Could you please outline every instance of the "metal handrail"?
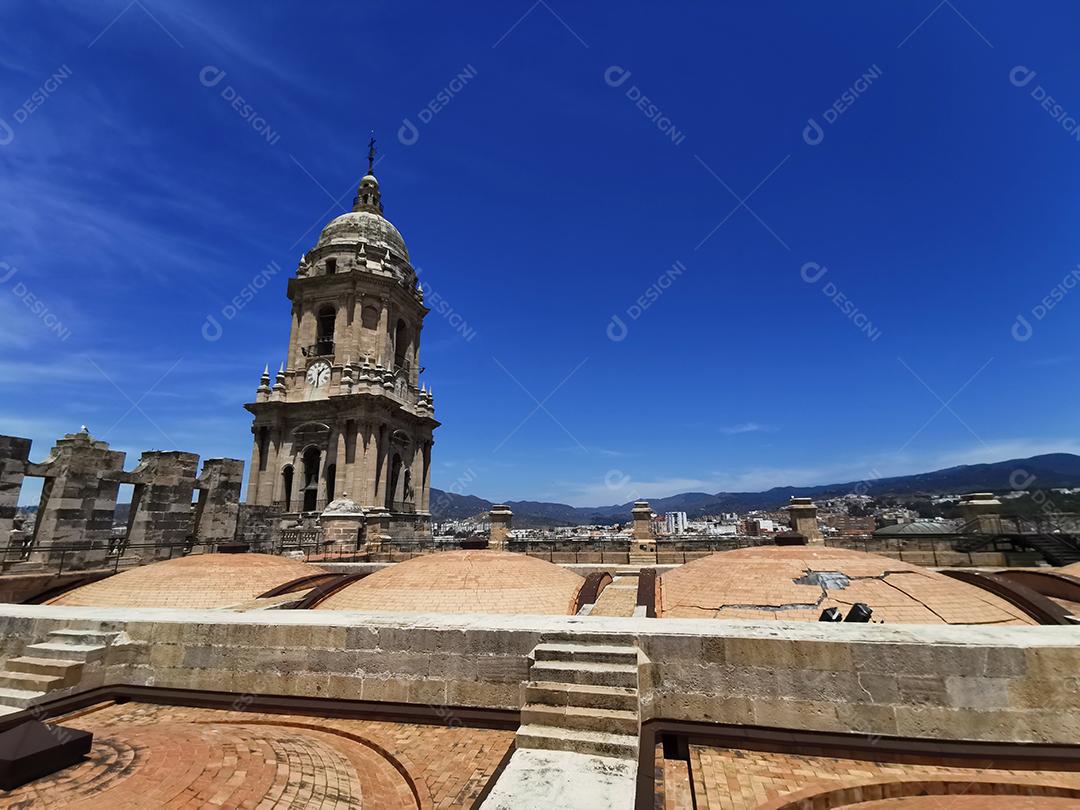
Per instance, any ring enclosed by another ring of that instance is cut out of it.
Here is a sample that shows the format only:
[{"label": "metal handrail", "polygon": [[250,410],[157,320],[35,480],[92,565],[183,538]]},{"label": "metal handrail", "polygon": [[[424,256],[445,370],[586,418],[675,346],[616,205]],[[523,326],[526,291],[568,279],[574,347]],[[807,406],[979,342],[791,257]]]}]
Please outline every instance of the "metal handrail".
[{"label": "metal handrail", "polygon": [[333,340],[327,339],[321,339],[312,344],[301,348],[301,352],[304,357],[315,357],[330,356],[334,355],[335,349],[335,344]]}]

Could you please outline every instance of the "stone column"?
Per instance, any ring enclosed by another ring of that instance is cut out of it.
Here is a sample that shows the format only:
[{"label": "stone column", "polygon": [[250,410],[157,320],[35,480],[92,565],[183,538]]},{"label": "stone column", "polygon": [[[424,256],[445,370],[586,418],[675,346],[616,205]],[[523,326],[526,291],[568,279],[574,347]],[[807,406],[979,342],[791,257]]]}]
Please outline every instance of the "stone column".
[{"label": "stone column", "polygon": [[342,420],[339,424],[336,434],[336,443],[333,450],[335,457],[335,477],[334,486],[335,498],[342,497],[342,493],[350,491],[346,485],[347,469],[347,439],[346,432],[347,426]]},{"label": "stone column", "polygon": [[267,440],[266,444],[267,456],[265,468],[260,471],[257,485],[259,490],[258,504],[269,505],[274,502],[274,491],[280,477],[279,462],[282,439],[280,426],[276,425],[267,426]]},{"label": "stone column", "polygon": [[[330,467],[334,466],[335,479],[339,468],[338,461],[338,445],[339,431],[336,424],[331,428],[327,445],[322,457],[320,467],[320,476],[318,492],[317,507],[319,511],[323,510],[331,499],[328,496],[328,478]],[[339,481],[335,480],[335,490],[338,488]]]},{"label": "stone column", "polygon": [[349,498],[344,492],[341,497],[331,502],[322,513],[320,517],[320,527],[322,531],[324,546],[337,551],[361,550],[363,546],[366,518],[364,510],[354,501]]},{"label": "stone column", "polygon": [[366,518],[366,531],[367,549],[371,552],[378,552],[383,550],[384,545],[392,541],[389,532],[390,514],[386,507],[377,506],[365,510]]},{"label": "stone column", "polygon": [[372,432],[373,428],[370,422],[357,422],[355,469],[350,491],[353,495],[355,500],[365,508],[376,505],[374,490],[375,444]]},{"label": "stone column", "polygon": [[652,509],[647,501],[640,500],[635,502],[632,509],[633,527],[633,539],[637,542],[648,542],[655,545],[655,542],[652,525]]},{"label": "stone column", "polygon": [[378,335],[378,354],[386,368],[393,368],[394,360],[390,330],[391,316],[390,302],[388,297],[380,298],[380,313]]},{"label": "stone column", "polygon": [[375,429],[376,440],[377,464],[376,471],[378,475],[378,481],[375,493],[375,505],[385,507],[388,482],[390,472],[388,468],[390,439],[390,429],[388,425],[381,425]]},{"label": "stone column", "polygon": [[498,504],[492,506],[489,512],[490,530],[488,548],[496,550],[506,550],[512,523],[512,511],[507,504]]},{"label": "stone column", "polygon": [[295,493],[295,466],[293,462],[293,451],[291,438],[287,437],[283,427],[281,431],[279,449],[277,455],[277,463],[275,467],[273,486],[269,505],[283,505],[284,495],[283,469],[285,465],[293,465],[294,477],[293,489]]},{"label": "stone column", "polygon": [[634,553],[654,555],[657,550],[653,524],[653,512],[648,502],[643,500],[637,500],[632,508],[633,530],[633,541],[630,551],[630,562],[635,562]]},{"label": "stone column", "polygon": [[982,492],[962,495],[958,506],[964,522],[962,531],[966,533],[991,534],[1002,534],[1002,529],[1000,515],[1002,504],[992,493]]},{"label": "stone column", "polygon": [[248,487],[246,497],[246,502],[250,504],[257,505],[261,505],[259,484],[260,476],[259,464],[260,458],[259,435],[259,425],[253,425],[251,429],[253,434],[252,441],[252,452],[249,466]]},{"label": "stone column", "polygon": [[301,307],[300,301],[293,301],[291,309],[291,320],[290,333],[286,363],[287,369],[291,371],[298,366],[300,317]]},{"label": "stone column", "polygon": [[[105,560],[115,512],[119,479],[125,476],[123,469],[125,453],[111,450],[106,442],[95,440],[86,431],[59,438],[45,463],[31,465],[33,473],[50,478],[43,493],[34,534],[35,560],[59,564],[62,556],[64,567],[78,568],[92,566]],[[72,550],[61,552],[59,546]]]},{"label": "stone column", "polygon": [[411,360],[412,362],[412,367],[410,375],[410,382],[415,387],[419,387],[419,382],[420,364],[419,360],[421,333],[423,325],[422,321],[417,324],[415,331],[415,335]]},{"label": "stone column", "polygon": [[305,363],[305,359],[300,350],[303,347],[311,346],[315,343],[317,327],[315,311],[310,303],[302,302],[298,330],[298,339],[295,354],[295,364],[296,368],[302,368]]},{"label": "stone column", "polygon": [[351,348],[349,344],[348,309],[346,300],[339,300],[335,309],[335,317],[333,338],[334,342],[334,351],[333,362],[337,364],[343,364],[347,356],[350,360],[355,359],[351,354]]},{"label": "stone column", "polygon": [[7,549],[9,541],[9,536],[13,530],[18,501],[29,458],[31,439],[0,435],[0,550]]},{"label": "stone column", "polygon": [[430,468],[432,441],[427,439],[423,446],[423,463],[422,494],[421,511],[426,514],[430,514]]},{"label": "stone column", "polygon": [[198,480],[199,498],[196,523],[194,532],[197,543],[207,546],[231,545],[235,539],[239,510],[239,498],[241,482],[243,477],[243,462],[237,459],[215,458],[205,460]]},{"label": "stone column", "polygon": [[354,291],[349,297],[350,306],[348,319],[349,327],[347,340],[350,348],[350,358],[355,366],[359,366],[363,359],[364,350],[362,340],[362,309],[363,295]]},{"label": "stone column", "polygon": [[301,455],[302,443],[295,440],[295,433],[294,438],[290,440],[290,444],[292,457],[293,475],[293,483],[291,497],[290,512],[301,512],[303,500],[301,492],[305,481]]},{"label": "stone column", "polygon": [[143,560],[164,559],[182,555],[182,549],[194,534],[192,502],[199,457],[195,454],[176,451],[145,451],[141,456],[138,466],[127,478],[136,488],[137,496],[133,498],[128,524],[127,547]]},{"label": "stone column", "polygon": [[817,515],[817,508],[812,499],[808,497],[792,497],[787,510],[792,531],[806,538],[807,544],[818,545],[824,545],[824,539],[818,526]]}]

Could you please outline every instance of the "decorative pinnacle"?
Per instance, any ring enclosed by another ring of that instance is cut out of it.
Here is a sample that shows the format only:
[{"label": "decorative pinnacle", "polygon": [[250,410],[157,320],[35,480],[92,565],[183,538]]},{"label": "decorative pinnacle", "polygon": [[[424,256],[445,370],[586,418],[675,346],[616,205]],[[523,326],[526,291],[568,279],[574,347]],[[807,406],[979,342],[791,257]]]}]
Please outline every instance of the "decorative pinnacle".
[{"label": "decorative pinnacle", "polygon": [[373,168],[376,151],[374,134],[372,130],[368,145],[368,175],[373,174]]}]

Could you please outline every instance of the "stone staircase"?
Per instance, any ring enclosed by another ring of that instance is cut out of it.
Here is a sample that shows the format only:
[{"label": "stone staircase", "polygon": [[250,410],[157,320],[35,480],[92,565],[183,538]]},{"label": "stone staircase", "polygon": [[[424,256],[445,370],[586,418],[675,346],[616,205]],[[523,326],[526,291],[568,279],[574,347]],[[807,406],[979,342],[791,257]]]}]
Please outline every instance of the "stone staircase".
[{"label": "stone staircase", "polygon": [[76,686],[82,677],[84,666],[103,657],[110,645],[120,633],[73,629],[62,629],[49,632],[45,641],[26,646],[21,656],[9,659],[0,672],[0,715],[16,712],[40,701],[47,693]]},{"label": "stone staircase", "polygon": [[584,642],[579,639],[539,643],[530,654],[530,672],[517,740],[517,749],[546,749],[637,761],[639,740],[638,681],[639,649],[618,643],[618,639]]},{"label": "stone staircase", "polygon": [[637,550],[630,550],[628,558],[628,564],[634,566],[653,566],[657,564],[657,555],[655,551],[649,552]]}]

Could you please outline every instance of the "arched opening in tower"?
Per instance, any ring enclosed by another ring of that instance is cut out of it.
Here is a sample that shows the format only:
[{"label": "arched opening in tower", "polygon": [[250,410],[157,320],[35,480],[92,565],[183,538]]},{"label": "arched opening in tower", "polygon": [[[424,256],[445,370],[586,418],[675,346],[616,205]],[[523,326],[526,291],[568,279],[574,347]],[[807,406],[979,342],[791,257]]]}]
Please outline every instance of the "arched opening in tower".
[{"label": "arched opening in tower", "polygon": [[334,338],[336,313],[333,307],[326,305],[319,310],[317,318],[317,330],[316,355],[334,355]]},{"label": "arched opening in tower", "polygon": [[400,479],[402,466],[402,460],[400,454],[395,453],[392,458],[390,469],[390,476],[388,480],[388,485],[386,493],[386,507],[392,511],[395,511],[395,500]]},{"label": "arched opening in tower", "polygon": [[292,501],[293,477],[293,468],[291,464],[285,466],[282,471],[284,509],[286,512],[291,511]]},{"label": "arched opening in tower", "polygon": [[308,447],[303,454],[304,477],[303,500],[302,511],[307,512],[314,512],[317,507],[319,472],[320,452],[317,447]]}]

